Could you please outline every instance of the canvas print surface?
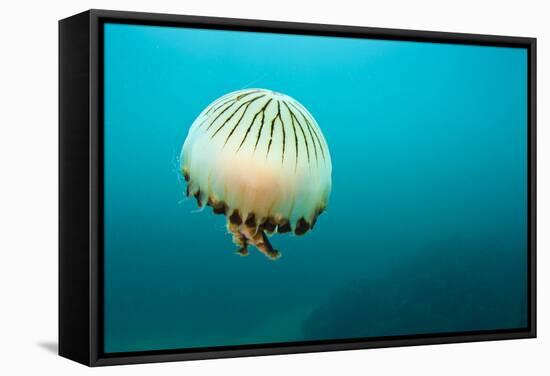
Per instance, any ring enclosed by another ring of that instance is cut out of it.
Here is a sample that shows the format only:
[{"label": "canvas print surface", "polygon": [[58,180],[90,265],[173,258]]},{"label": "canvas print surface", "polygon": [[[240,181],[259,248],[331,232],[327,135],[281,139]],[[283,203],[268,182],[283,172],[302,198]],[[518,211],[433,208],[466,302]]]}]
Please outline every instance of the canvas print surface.
[{"label": "canvas print surface", "polygon": [[527,327],[527,49],[518,48],[267,33],[108,23],[104,25],[103,233],[104,353],[201,348],[503,330]]}]

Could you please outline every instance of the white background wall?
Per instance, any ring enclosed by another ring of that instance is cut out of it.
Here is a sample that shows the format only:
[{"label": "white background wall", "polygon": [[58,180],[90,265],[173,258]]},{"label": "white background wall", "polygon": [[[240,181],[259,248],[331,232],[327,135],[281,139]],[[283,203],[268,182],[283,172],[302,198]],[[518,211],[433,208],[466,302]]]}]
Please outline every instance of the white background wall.
[{"label": "white background wall", "polygon": [[[309,2],[296,0],[255,1],[235,0],[165,1],[115,0],[73,1],[46,2],[8,1],[3,3],[0,31],[0,104],[0,288],[0,375],[35,374],[68,374],[136,375],[143,374],[215,375],[372,374],[474,375],[481,374],[550,374],[550,336],[548,290],[550,279],[548,250],[549,238],[550,131],[546,128],[548,97],[548,49],[550,45],[549,11],[545,9],[544,0],[500,1],[463,0],[451,2],[420,0],[384,1],[346,0]],[[57,341],[57,38],[57,20],[90,8],[96,8],[340,24],[539,37],[538,82],[539,244],[539,339],[525,340],[293,355],[90,369],[54,355]]]}]

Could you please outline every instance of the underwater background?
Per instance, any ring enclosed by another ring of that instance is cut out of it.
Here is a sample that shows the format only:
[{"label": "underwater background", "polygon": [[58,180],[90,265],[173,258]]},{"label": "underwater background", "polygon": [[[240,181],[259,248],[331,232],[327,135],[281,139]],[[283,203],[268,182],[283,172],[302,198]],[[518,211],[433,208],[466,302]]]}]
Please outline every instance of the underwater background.
[{"label": "underwater background", "polygon": [[[527,325],[527,50],[516,48],[424,43],[115,24],[104,25],[104,351],[119,352],[434,333],[521,328]],[[210,207],[199,212],[195,200],[184,198],[185,185],[178,168],[180,151],[191,123],[209,103],[228,92],[250,87],[266,88],[287,94],[301,102],[314,115],[328,142],[333,163],[332,192],[327,211],[320,216],[314,230],[301,237],[286,234],[273,236],[270,241],[284,256],[273,262],[252,248],[249,257],[238,257],[222,216],[213,215]]]}]

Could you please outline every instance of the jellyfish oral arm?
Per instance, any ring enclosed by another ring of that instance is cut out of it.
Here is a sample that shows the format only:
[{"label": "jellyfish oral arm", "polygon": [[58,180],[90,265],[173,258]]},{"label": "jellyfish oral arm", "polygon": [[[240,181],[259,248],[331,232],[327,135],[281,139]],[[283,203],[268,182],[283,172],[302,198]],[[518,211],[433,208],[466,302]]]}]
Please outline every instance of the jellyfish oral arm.
[{"label": "jellyfish oral arm", "polygon": [[233,234],[233,243],[239,247],[236,253],[242,256],[246,256],[249,254],[248,247],[249,244],[255,247],[268,258],[273,260],[277,259],[281,256],[280,252],[274,249],[264,231],[255,227],[250,227],[245,224],[241,225],[237,225],[228,220],[227,225],[228,231]]}]

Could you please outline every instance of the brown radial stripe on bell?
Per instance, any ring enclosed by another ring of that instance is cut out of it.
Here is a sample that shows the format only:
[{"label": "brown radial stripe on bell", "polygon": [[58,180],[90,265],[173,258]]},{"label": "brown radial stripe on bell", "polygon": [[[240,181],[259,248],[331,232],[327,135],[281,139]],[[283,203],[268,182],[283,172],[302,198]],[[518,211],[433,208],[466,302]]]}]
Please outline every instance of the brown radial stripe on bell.
[{"label": "brown radial stripe on bell", "polygon": [[310,225],[303,217],[298,220],[294,233],[295,232],[296,235],[302,235],[308,231],[310,227]]},{"label": "brown radial stripe on bell", "polygon": [[235,209],[231,215],[229,217],[230,222],[237,225],[241,225],[242,223],[242,218],[238,209]]},{"label": "brown radial stripe on bell", "polygon": [[285,219],[282,219],[279,223],[277,228],[277,232],[280,233],[287,233],[291,231],[291,228],[289,220]]},{"label": "brown radial stripe on bell", "polygon": [[248,227],[252,227],[255,228],[256,226],[256,221],[255,214],[253,213],[249,213],[246,219],[245,223]]},{"label": "brown radial stripe on bell", "polygon": [[189,197],[190,195],[190,190],[189,183],[186,188],[186,196]]},{"label": "brown radial stripe on bell", "polygon": [[183,172],[183,175],[186,182],[189,182],[190,178],[188,171],[185,169],[181,172]]},{"label": "brown radial stripe on bell", "polygon": [[276,224],[273,218],[271,217],[269,217],[265,219],[261,226],[265,231],[269,233],[273,233],[276,227]]}]

